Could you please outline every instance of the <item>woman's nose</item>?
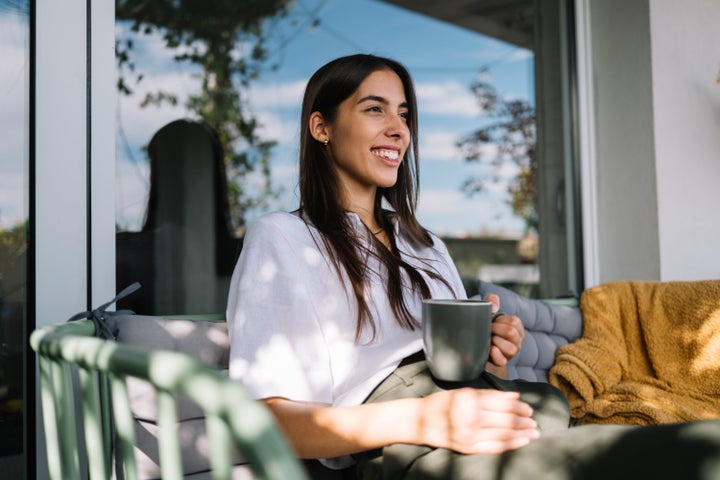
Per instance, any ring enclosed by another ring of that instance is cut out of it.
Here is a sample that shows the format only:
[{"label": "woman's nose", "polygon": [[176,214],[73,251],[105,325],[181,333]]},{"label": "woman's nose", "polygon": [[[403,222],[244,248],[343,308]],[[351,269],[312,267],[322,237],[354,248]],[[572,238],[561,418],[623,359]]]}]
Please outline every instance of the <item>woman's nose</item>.
[{"label": "woman's nose", "polygon": [[389,115],[387,131],[389,136],[397,136],[404,137],[409,136],[409,129],[405,120],[400,114]]}]

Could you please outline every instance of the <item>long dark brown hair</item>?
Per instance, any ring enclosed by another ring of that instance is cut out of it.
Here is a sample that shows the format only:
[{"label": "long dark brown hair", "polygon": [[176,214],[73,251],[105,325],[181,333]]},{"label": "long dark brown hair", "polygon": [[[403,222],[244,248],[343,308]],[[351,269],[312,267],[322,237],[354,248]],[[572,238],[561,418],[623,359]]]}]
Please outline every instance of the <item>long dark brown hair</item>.
[{"label": "long dark brown hair", "polygon": [[[301,202],[300,209],[305,219],[317,229],[341,280],[345,275],[351,286],[358,306],[356,340],[366,326],[371,328],[373,339],[377,328],[372,319],[364,294],[368,279],[367,257],[376,257],[387,270],[386,285],[395,319],[404,329],[416,329],[419,325],[409,311],[403,292],[402,272],[406,272],[413,293],[425,298],[430,296],[429,288],[419,271],[401,258],[395,239],[391,217],[396,215],[401,234],[417,246],[432,247],[432,237],[418,222],[415,215],[419,182],[418,173],[417,104],[414,86],[410,74],[403,65],[391,59],[365,54],[356,54],[331,61],[315,72],[306,86],[301,116],[299,184]],[[335,121],[339,105],[352,94],[371,73],[381,70],[393,70],[401,79],[409,109],[407,120],[411,142],[399,167],[397,181],[392,187],[378,189],[374,204],[374,217],[390,239],[391,249],[384,248],[373,234],[369,236],[376,247],[368,250],[366,240],[358,236],[343,208],[341,186],[333,161],[325,146],[310,134],[309,120],[312,113],[320,112],[327,123],[331,124]],[[449,285],[431,266],[422,269],[428,275]],[[393,210],[383,210],[383,198]]]}]

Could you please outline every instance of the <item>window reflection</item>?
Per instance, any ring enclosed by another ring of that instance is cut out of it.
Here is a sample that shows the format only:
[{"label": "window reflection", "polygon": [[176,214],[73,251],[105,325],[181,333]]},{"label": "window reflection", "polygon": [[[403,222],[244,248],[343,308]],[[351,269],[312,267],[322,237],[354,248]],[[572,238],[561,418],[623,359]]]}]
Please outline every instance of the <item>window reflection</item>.
[{"label": "window reflection", "polygon": [[[317,0],[261,2],[264,6],[251,12],[224,1],[213,3],[213,11],[194,16],[175,1],[160,13],[142,12],[143,1],[117,0],[116,29],[120,90],[117,168],[118,289],[139,280],[144,287],[120,306],[145,313],[202,313],[224,311],[229,272],[238,254],[245,224],[265,211],[297,209],[297,146],[300,103],[305,82],[318,66],[335,57],[360,51],[395,57],[407,65],[416,80],[420,104],[421,191],[418,215],[423,224],[446,240],[470,293],[475,289],[483,264],[531,264],[530,282],[537,282],[537,235],[527,235],[533,215],[514,212],[510,188],[525,166],[496,160],[500,150],[496,142],[481,147],[484,154],[496,155],[487,162],[468,162],[457,144],[489,123],[472,89],[478,80],[491,81],[499,98],[534,109],[534,54],[531,39],[534,18],[526,16],[514,35],[495,38],[437,20],[445,16],[422,15],[386,2],[363,0]],[[183,133],[159,143],[157,137],[180,125],[176,122],[190,122],[207,131],[208,138],[191,145]],[[463,189],[469,178],[482,181],[483,190],[468,196]],[[534,118],[530,118],[532,136],[527,142],[534,143]],[[508,38],[524,40],[512,44]]]},{"label": "window reflection", "polygon": [[4,66],[0,69],[0,172],[0,466],[4,478],[24,478],[23,442],[24,432],[23,414],[25,409],[24,386],[25,377],[24,358],[26,354],[27,264],[28,191],[29,71],[29,1],[15,0],[0,0],[0,57]]}]

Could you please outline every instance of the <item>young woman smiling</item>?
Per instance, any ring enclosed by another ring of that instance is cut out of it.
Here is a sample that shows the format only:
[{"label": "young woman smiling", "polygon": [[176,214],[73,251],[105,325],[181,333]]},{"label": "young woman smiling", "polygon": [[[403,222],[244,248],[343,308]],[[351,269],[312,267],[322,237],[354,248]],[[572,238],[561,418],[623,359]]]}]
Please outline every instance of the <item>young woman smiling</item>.
[{"label": "young woman smiling", "polygon": [[[463,284],[443,242],[420,225],[415,216],[418,175],[417,104],[412,80],[404,66],[390,59],[362,54],[339,58],[323,66],[309,79],[304,96],[301,118],[299,178],[300,206],[294,213],[276,212],[262,216],[250,225],[231,282],[227,311],[231,340],[230,375],[242,383],[252,396],[268,404],[299,458],[320,459],[325,466],[343,471],[347,478],[543,478],[534,474],[559,468],[555,461],[574,457],[589,442],[583,434],[569,435],[562,449],[553,449],[553,431],[564,433],[568,431],[569,413],[563,394],[548,384],[502,380],[506,362],[518,353],[525,333],[521,321],[516,316],[498,315],[492,323],[492,345],[487,370],[496,373],[461,385],[446,385],[430,377],[423,355],[420,321],[423,298],[466,298]],[[614,428],[594,440],[593,447],[606,445]],[[530,454],[510,457],[501,454],[527,449]],[[550,443],[538,439],[541,430]],[[499,307],[496,295],[489,299]]]}]

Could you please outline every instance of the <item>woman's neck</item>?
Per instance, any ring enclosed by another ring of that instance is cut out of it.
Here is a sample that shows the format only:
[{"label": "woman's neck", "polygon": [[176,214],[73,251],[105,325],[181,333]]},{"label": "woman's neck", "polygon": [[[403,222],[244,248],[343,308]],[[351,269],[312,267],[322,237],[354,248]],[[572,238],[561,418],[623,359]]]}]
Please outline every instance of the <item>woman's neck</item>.
[{"label": "woman's neck", "polygon": [[381,228],[375,215],[375,192],[372,192],[372,194],[368,193],[361,196],[354,196],[348,199],[345,203],[345,210],[352,212],[358,215],[360,219],[369,230],[374,233],[381,229]]},{"label": "woman's neck", "polygon": [[376,218],[374,209],[375,203],[373,198],[372,202],[367,202],[363,205],[355,204],[350,204],[345,210],[355,213],[366,227],[386,248],[391,249],[390,239],[387,233],[380,224],[378,218]]}]

